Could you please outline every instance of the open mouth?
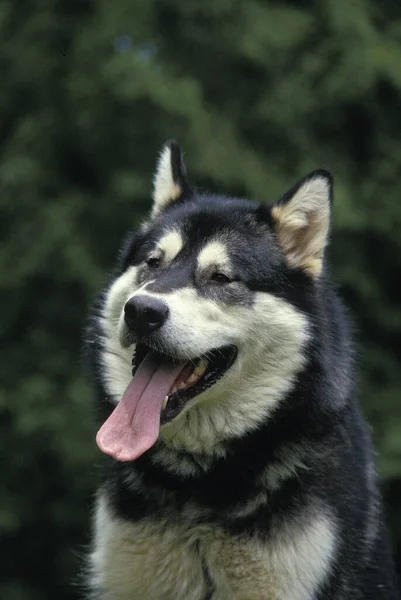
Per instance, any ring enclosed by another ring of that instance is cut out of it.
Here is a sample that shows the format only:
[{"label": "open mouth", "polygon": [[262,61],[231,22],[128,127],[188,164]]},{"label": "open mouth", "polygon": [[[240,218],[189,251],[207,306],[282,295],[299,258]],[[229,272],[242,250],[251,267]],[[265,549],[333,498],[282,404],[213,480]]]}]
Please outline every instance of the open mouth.
[{"label": "open mouth", "polygon": [[157,362],[171,361],[172,365],[183,364],[181,370],[163,399],[160,417],[160,425],[166,424],[177,416],[188,401],[208,389],[224,376],[227,370],[231,367],[237,356],[237,348],[231,345],[212,350],[196,359],[192,359],[186,362],[176,360],[164,354],[155,351],[144,344],[140,343],[136,346],[132,362],[132,374],[134,378],[139,366],[151,352]]},{"label": "open mouth", "polygon": [[237,355],[237,347],[227,346],[213,350],[202,356],[189,360],[179,360],[154,350],[140,342],[136,347],[133,359],[132,379],[111,415],[100,429],[96,437],[97,444],[102,451],[119,461],[134,461],[155,444],[158,438],[160,426],[169,422],[180,413],[188,401],[208,389],[222,377],[233,363]]}]

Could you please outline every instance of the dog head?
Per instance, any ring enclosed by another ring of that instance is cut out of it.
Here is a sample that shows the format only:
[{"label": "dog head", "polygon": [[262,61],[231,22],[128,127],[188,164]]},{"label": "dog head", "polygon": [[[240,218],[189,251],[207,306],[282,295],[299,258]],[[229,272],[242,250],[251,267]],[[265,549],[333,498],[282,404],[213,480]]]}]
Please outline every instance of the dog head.
[{"label": "dog head", "polygon": [[161,153],[155,177],[153,203],[150,219],[135,233],[130,235],[122,250],[117,275],[106,291],[99,321],[101,332],[101,377],[109,396],[118,406],[98,434],[99,448],[120,460],[132,460],[150,448],[159,436],[169,446],[196,452],[215,453],[224,447],[225,440],[243,435],[263,423],[286,396],[306,362],[305,348],[312,333],[308,311],[323,271],[324,251],[328,239],[332,183],[330,175],[324,171],[316,171],[307,176],[275,203],[270,205],[195,192],[188,183],[180,148],[174,141],[166,145]]}]

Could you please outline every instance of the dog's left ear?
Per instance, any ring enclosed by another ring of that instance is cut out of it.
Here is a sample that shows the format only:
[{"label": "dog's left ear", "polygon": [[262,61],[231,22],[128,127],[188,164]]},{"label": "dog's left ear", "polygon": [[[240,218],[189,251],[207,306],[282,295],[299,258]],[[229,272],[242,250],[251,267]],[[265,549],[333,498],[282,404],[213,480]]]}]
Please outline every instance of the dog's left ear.
[{"label": "dog's left ear", "polygon": [[176,141],[167,142],[161,151],[154,179],[153,206],[151,216],[156,217],[171,204],[184,196],[189,190],[189,186],[186,177],[186,171],[180,147]]},{"label": "dog's left ear", "polygon": [[311,173],[288,192],[272,207],[271,212],[273,219],[273,224],[279,244],[284,252],[287,261],[290,266],[304,270],[313,278],[317,278],[321,273],[323,264],[324,250],[328,240],[332,197],[333,180],[331,174],[323,169]]}]

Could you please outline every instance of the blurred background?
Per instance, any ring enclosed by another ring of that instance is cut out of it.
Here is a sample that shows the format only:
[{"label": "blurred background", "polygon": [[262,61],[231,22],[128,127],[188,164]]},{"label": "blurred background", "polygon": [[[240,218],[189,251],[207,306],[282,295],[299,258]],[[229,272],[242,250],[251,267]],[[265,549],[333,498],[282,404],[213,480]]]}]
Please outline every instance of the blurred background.
[{"label": "blurred background", "polygon": [[308,171],[321,166],[331,169],[335,177],[334,220],[330,256],[341,293],[349,307],[360,349],[360,401],[372,428],[397,563],[401,566],[401,307],[399,285],[401,266],[401,9],[400,0],[270,0],[112,0],[3,0],[0,4],[0,134],[1,278],[0,445],[2,471],[0,495],[0,597],[5,600],[71,600],[81,597],[76,578],[90,530],[91,505],[97,477],[92,397],[80,357],[81,337],[90,302],[111,269],[123,234],[138,223],[150,206],[151,180],[157,154],[165,140],[174,136],[183,145],[190,179],[202,187],[261,200],[273,200]]}]

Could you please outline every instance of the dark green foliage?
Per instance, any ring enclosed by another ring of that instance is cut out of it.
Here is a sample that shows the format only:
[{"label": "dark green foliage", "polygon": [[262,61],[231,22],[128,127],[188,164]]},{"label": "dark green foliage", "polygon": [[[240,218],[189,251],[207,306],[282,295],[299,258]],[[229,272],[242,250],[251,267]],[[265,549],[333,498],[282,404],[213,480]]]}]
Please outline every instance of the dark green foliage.
[{"label": "dark green foliage", "polygon": [[2,297],[0,389],[2,477],[0,500],[1,598],[8,600],[69,600],[79,595],[74,583],[80,556],[88,537],[91,500],[96,478],[92,399],[80,360],[81,332],[91,298],[107,276],[123,233],[137,223],[148,209],[152,172],[157,152],[166,138],[177,137],[185,150],[190,178],[200,186],[271,201],[309,170],[318,167],[329,167],[336,177],[333,243],[330,251],[335,273],[354,320],[360,345],[361,402],[373,427],[395,543],[401,548],[401,368],[401,311],[398,280],[401,269],[401,69],[401,5],[394,0],[349,2],[345,0],[296,1],[216,0],[172,1],[107,0],[38,0],[34,2],[4,0],[0,6],[0,190],[2,249],[0,260]]}]

